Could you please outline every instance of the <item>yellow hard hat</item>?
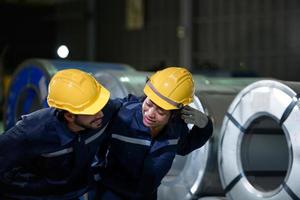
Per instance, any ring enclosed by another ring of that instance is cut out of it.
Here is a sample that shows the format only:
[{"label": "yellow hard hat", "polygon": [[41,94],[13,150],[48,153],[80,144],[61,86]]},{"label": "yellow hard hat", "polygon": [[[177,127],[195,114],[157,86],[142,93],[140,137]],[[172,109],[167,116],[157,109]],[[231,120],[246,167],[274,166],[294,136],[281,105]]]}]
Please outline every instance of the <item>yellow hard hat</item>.
[{"label": "yellow hard hat", "polygon": [[66,69],[57,72],[52,78],[49,84],[47,101],[50,107],[54,107],[59,109],[66,110],[74,114],[93,115],[100,111],[105,105],[108,101],[110,96],[110,92],[99,83],[96,80],[93,76],[87,73],[77,69]]},{"label": "yellow hard hat", "polygon": [[180,67],[169,67],[159,71],[158,71],[150,77],[146,84],[144,88],[144,92],[147,97],[157,105],[162,108],[166,110],[180,109],[182,107],[189,104],[193,101],[194,91],[194,82],[191,73],[187,69]]}]

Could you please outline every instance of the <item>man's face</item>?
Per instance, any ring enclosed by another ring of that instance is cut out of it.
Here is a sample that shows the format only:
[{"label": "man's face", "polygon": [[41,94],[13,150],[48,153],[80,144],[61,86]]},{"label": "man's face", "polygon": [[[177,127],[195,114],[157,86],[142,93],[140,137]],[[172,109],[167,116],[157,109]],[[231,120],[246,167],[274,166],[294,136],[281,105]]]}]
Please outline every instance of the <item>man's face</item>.
[{"label": "man's face", "polygon": [[96,129],[101,127],[103,118],[104,115],[102,111],[100,111],[94,115],[75,115],[74,124],[85,129]]},{"label": "man's face", "polygon": [[165,110],[158,106],[154,103],[147,97],[144,101],[142,107],[143,118],[143,122],[145,126],[150,128],[150,129],[154,128],[159,128],[165,126],[168,122],[169,119],[171,115],[171,111]]}]

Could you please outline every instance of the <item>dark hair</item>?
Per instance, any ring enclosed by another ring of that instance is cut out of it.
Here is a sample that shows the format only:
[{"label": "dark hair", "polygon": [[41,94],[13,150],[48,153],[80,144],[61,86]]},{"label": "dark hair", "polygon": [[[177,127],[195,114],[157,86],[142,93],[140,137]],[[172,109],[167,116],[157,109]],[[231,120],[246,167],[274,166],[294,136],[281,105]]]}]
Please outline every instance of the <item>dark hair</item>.
[{"label": "dark hair", "polygon": [[[169,111],[171,111],[171,115],[169,121],[173,121],[173,120],[177,121],[177,120],[181,119],[181,113],[180,113],[182,108],[179,109],[171,110]],[[144,101],[147,97],[145,94],[141,96],[141,102],[143,103]]]},{"label": "dark hair", "polygon": [[177,109],[175,110],[171,110],[170,122],[171,121],[176,121],[181,119],[181,109]]},{"label": "dark hair", "polygon": [[69,111],[58,109],[56,109],[56,115],[59,121],[64,121],[65,123],[66,120],[64,116],[65,113]]}]

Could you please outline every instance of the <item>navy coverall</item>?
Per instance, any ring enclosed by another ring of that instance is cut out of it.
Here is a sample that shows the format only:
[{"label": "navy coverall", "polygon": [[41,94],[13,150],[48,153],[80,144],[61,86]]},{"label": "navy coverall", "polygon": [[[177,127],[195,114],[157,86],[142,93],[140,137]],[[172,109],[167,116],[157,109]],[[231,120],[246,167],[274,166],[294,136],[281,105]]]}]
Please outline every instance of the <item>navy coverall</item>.
[{"label": "navy coverall", "polygon": [[97,193],[98,199],[104,200],[145,199],[156,199],[157,189],[163,178],[167,173],[171,167],[174,158],[176,154],[185,155],[200,147],[205,144],[212,134],[212,123],[210,119],[205,128],[199,128],[195,126],[190,132],[187,126],[181,118],[179,114],[172,117],[167,125],[157,137],[151,138],[150,129],[143,124],[142,107],[142,98],[138,98],[134,96],[130,96],[120,109],[118,113],[111,121],[106,131],[111,136],[109,149],[105,155],[97,155],[101,158],[98,162],[98,173],[94,178],[100,179]]},{"label": "navy coverall", "polygon": [[104,131],[113,114],[120,106],[120,102],[110,100],[103,110],[104,115],[101,128],[97,130],[85,130],[78,134],[72,133],[67,127],[65,122],[58,117],[58,111],[52,108],[45,108],[24,116],[16,125],[4,133],[0,137],[0,199],[12,198],[13,199],[56,199],[54,200],[63,199],[67,200],[77,198],[86,192],[89,184],[93,177],[91,173],[90,166],[97,151],[105,136]]}]

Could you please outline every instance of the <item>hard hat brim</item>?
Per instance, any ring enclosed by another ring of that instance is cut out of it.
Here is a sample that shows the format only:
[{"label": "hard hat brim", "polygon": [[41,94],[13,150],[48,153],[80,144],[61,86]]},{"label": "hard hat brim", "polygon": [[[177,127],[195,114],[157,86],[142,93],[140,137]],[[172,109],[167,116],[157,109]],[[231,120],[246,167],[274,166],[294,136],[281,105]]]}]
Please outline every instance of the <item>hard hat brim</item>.
[{"label": "hard hat brim", "polygon": [[93,115],[97,113],[103,109],[103,108],[107,103],[110,97],[110,93],[107,89],[102,86],[98,85],[99,88],[101,88],[101,90],[98,97],[93,104],[92,104],[85,109],[81,111],[77,112],[76,113],[72,112],[74,114],[91,115]]},{"label": "hard hat brim", "polygon": [[164,100],[160,97],[147,85],[145,85],[144,90],[143,90],[146,96],[150,98],[150,100],[158,106],[166,110],[174,110],[179,108],[171,104]]}]

